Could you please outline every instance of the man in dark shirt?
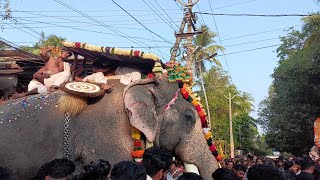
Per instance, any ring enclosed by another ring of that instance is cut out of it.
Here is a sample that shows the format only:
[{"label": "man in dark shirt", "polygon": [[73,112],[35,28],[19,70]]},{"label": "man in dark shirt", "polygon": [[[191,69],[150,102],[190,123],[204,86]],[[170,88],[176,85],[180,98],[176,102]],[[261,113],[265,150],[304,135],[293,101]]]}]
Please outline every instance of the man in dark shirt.
[{"label": "man in dark shirt", "polygon": [[314,176],[313,173],[315,168],[313,160],[309,157],[303,157],[302,161],[301,162],[301,172],[297,177],[296,179],[299,180],[314,180]]}]

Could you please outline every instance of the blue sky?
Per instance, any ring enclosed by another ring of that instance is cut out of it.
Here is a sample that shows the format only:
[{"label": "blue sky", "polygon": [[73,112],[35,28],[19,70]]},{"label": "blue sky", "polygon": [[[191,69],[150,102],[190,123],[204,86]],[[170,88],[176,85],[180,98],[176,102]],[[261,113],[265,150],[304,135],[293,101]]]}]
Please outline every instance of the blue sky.
[{"label": "blue sky", "polygon": [[[156,0],[170,17],[173,21],[170,26],[162,21],[147,5],[154,7],[169,21],[169,19],[153,0],[117,0],[116,2],[130,13],[147,27],[172,43],[168,43],[147,31],[130,17],[110,0],[100,1],[96,0],[84,1],[68,0],[62,1],[103,23],[99,24],[51,0],[32,1],[28,0],[11,0],[13,15],[20,23],[16,24],[8,22],[0,33],[0,37],[4,38],[19,45],[30,45],[37,41],[41,30],[47,35],[53,34],[64,37],[69,41],[77,41],[100,45],[118,47],[128,47],[158,54],[164,62],[168,61],[170,56],[169,50],[175,40],[174,35],[174,29],[177,30],[176,25],[180,26],[183,15],[177,4],[172,0]],[[217,26],[222,44],[226,49],[226,54],[280,44],[278,37],[285,34],[284,29],[293,26],[297,29],[301,28],[302,22],[299,17],[243,17],[215,16]],[[228,69],[223,56],[218,56],[225,70],[229,71],[233,82],[240,90],[250,93],[254,97],[256,111],[260,101],[267,96],[268,88],[272,81],[271,75],[278,62],[275,51],[277,46],[258,50],[226,55]],[[239,13],[262,14],[307,14],[311,12],[317,12],[320,8],[313,0],[218,0],[214,1],[210,0],[214,13]],[[211,30],[217,32],[212,15],[198,15],[198,26],[204,22]],[[193,10],[211,12],[208,0],[200,0]],[[128,38],[119,37],[119,31]],[[257,117],[256,112],[252,112],[253,117]],[[26,25],[33,30],[25,29]],[[219,43],[218,38],[214,39]]]}]

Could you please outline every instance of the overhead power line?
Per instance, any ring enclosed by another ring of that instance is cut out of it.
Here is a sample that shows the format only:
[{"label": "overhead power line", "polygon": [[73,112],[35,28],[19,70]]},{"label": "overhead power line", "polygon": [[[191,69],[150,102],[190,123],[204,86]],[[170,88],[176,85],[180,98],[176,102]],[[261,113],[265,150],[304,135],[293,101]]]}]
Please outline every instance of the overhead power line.
[{"label": "overhead power line", "polygon": [[[83,16],[91,20],[92,21],[102,25],[111,31],[128,40],[135,44],[138,44],[136,45],[141,46],[141,44],[144,44],[148,46],[147,44],[141,41],[137,40],[136,40],[137,42],[134,41],[127,37],[128,35],[125,34],[117,30],[102,22],[86,14],[81,11],[76,9],[69,5],[59,0],[52,0],[63,6]],[[140,43],[137,43],[138,41]]]},{"label": "overhead power line", "polygon": [[230,38],[223,39],[220,41],[226,41],[236,39],[250,36],[254,36],[254,35],[267,33],[275,31],[284,30],[289,28],[294,27],[302,26],[302,24],[300,25],[290,26],[288,27],[280,28],[269,30],[258,32],[244,35],[232,37]]},{"label": "overhead power line", "polygon": [[165,41],[169,44],[174,44],[172,43],[166,39],[154,32],[148,28],[133,16],[127,11],[123,8],[117,3],[113,0],[111,1],[114,3],[125,12],[130,16],[142,26],[147,30],[158,37]]},{"label": "overhead power line", "polygon": [[[274,44],[276,45],[265,46],[252,49],[249,49],[241,51],[233,52],[225,54],[226,55],[230,55],[246,52],[252,51],[268,48],[282,45],[280,44]],[[224,56],[222,55],[216,55],[219,56]]]},{"label": "overhead power line", "polygon": [[172,29],[174,30],[174,29],[170,23],[169,23],[162,17],[156,12],[156,8],[153,6],[154,5],[150,3],[150,0],[149,3],[154,7],[152,8],[145,0],[141,0],[151,9],[152,9],[155,14],[164,22]]},{"label": "overhead power line", "polygon": [[244,16],[261,17],[303,17],[315,15],[320,15],[320,14],[234,14],[218,13],[214,13],[200,12],[196,12],[194,13],[206,15],[223,16]]},{"label": "overhead power line", "polygon": [[[165,8],[161,8],[163,7],[155,0],[153,0],[160,8],[167,16],[171,21],[172,22],[173,22],[175,26],[179,29],[178,25],[175,23],[174,22],[174,21],[168,14],[164,9]],[[159,14],[161,15],[160,12]]]},{"label": "overhead power line", "polygon": [[[225,62],[226,63],[227,71],[229,75],[231,83],[233,84],[233,81],[230,71],[227,59],[226,58],[224,51],[222,51]],[[218,38],[219,40],[220,45],[223,47],[221,39],[218,28],[216,21],[214,16],[212,16],[216,29]],[[210,0],[208,0],[211,11],[212,15],[213,13],[213,11]]]}]

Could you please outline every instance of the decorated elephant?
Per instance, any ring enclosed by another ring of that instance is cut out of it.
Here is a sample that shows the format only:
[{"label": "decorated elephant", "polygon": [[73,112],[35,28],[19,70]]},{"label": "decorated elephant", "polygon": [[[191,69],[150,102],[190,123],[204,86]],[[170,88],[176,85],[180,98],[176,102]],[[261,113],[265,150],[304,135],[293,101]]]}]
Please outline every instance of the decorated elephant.
[{"label": "decorated elephant", "polygon": [[112,165],[122,160],[132,160],[131,154],[134,147],[132,137],[132,126],[142,132],[147,141],[171,151],[185,162],[196,165],[204,179],[211,179],[212,172],[218,168],[218,164],[208,147],[197,111],[191,103],[184,99],[177,83],[170,83],[166,80],[147,79],[135,81],[126,87],[115,80],[109,82],[114,84],[114,90],[110,93],[105,94],[102,98],[88,99],[88,106],[79,114],[71,118],[68,124],[69,132],[63,133],[66,125],[65,114],[60,108],[59,98],[67,94],[59,90],[46,96],[32,96],[27,98],[9,102],[0,108],[0,165],[10,168],[21,179],[26,179],[34,175],[41,165],[55,158],[62,158],[65,152],[66,134],[68,134],[70,158],[75,161],[79,168],[84,163],[101,158],[108,160]]}]

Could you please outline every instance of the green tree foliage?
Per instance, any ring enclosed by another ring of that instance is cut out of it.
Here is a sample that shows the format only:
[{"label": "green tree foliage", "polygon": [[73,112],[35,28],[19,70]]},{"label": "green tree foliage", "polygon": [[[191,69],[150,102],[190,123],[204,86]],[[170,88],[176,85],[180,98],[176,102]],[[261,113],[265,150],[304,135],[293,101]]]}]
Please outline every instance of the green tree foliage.
[{"label": "green tree foliage", "polygon": [[43,32],[42,35],[42,36],[38,43],[37,43],[32,46],[21,46],[21,50],[22,49],[29,52],[34,54],[39,55],[40,51],[42,50],[39,50],[43,47],[53,46],[58,47],[62,47],[62,42],[65,41],[65,38],[59,37],[55,35],[51,35],[46,38],[45,37]]},{"label": "green tree foliage", "polygon": [[10,5],[10,1],[8,0],[0,0],[0,18],[2,21],[0,21],[0,28],[3,28],[4,23],[3,22],[3,21],[8,20],[12,19],[12,17]]},{"label": "green tree foliage", "polygon": [[[259,147],[257,143],[259,139],[258,133],[256,125],[255,119],[249,116],[249,114],[253,109],[253,99],[250,94],[243,92],[239,91],[235,86],[230,83],[229,78],[226,73],[226,72],[219,68],[212,68],[206,73],[204,73],[204,80],[208,98],[211,115],[212,123],[212,129],[214,138],[218,146],[220,142],[224,146],[229,146],[229,109],[228,100],[224,96],[231,92],[232,95],[236,95],[232,101],[233,121],[233,128],[235,143],[235,147],[241,147],[251,151],[258,152]],[[240,142],[240,137],[239,126],[240,128],[242,137]],[[229,148],[225,149],[229,152]]]},{"label": "green tree foliage", "polygon": [[195,66],[195,74],[198,78],[200,76],[201,72],[206,72],[206,69],[204,64],[206,60],[207,61],[213,62],[216,66],[221,67],[221,63],[214,57],[210,58],[210,56],[220,51],[224,50],[223,46],[215,45],[214,37],[216,37],[216,34],[212,32],[211,31],[205,24],[200,27],[202,34],[199,35],[194,39],[194,43],[195,47],[200,47],[199,51],[195,54],[194,62],[193,63]]},{"label": "green tree foliage", "polygon": [[7,20],[11,18],[12,18],[11,13],[10,5],[10,1],[8,0],[0,0],[0,10],[1,16],[2,18],[0,19],[5,20]]},{"label": "green tree foliage", "polygon": [[[320,48],[319,43],[314,43],[301,49],[301,43],[311,35],[304,32],[300,33],[296,32],[292,33],[289,33],[288,36],[281,38],[283,45],[278,48],[278,52],[284,52],[278,67],[274,71],[272,76],[274,80],[269,92],[269,96],[260,103],[260,108],[259,113],[260,117],[259,122],[266,129],[266,141],[270,146],[279,150],[289,152],[295,155],[301,155],[308,151],[313,144],[313,123],[320,113],[320,95],[319,91],[320,87]],[[297,47],[291,49],[286,47]],[[291,43],[296,42],[297,44]]]}]

